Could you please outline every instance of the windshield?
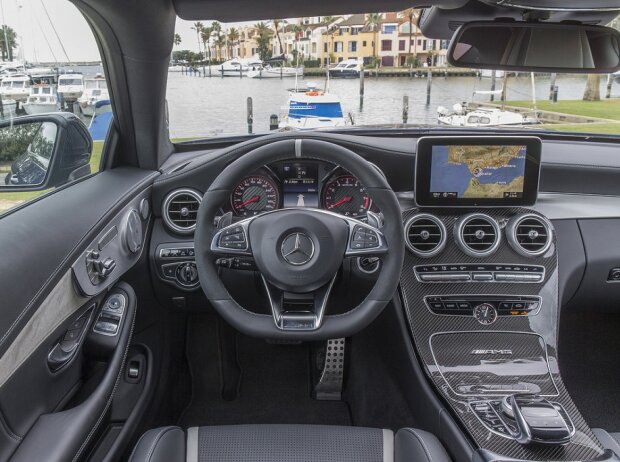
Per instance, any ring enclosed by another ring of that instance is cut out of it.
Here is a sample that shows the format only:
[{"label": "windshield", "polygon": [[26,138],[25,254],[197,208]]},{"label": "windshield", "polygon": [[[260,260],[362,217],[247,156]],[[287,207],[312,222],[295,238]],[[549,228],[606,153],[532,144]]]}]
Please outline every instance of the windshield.
[{"label": "windshield", "polygon": [[[288,19],[226,24],[212,21],[189,22],[178,19],[167,84],[170,136],[173,141],[284,130],[339,129],[365,127],[417,126],[515,129],[524,131],[541,130],[620,135],[620,74],[558,74],[480,70],[450,67],[446,58],[449,40],[425,37],[417,26],[420,10],[410,9],[404,11]],[[282,66],[268,62],[273,58],[283,59]],[[616,18],[608,26],[619,28],[620,21]]]},{"label": "windshield", "polygon": [[74,85],[80,85],[82,84],[82,80],[78,78],[67,78],[63,79],[59,79],[59,85],[63,85],[67,86]]}]

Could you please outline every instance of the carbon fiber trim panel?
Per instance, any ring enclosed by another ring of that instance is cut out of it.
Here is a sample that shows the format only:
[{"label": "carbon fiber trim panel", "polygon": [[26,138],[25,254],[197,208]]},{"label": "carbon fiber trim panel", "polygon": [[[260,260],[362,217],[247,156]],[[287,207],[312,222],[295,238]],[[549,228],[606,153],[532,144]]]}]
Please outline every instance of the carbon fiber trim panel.
[{"label": "carbon fiber trim panel", "polygon": [[[525,460],[584,461],[598,456],[604,451],[571,399],[561,379],[557,360],[558,294],[557,260],[555,235],[548,251],[543,256],[531,258],[519,255],[507,243],[505,239],[494,254],[484,258],[471,257],[460,250],[454,241],[453,230],[456,219],[472,210],[438,209],[432,212],[444,222],[449,235],[445,248],[438,256],[422,259],[407,251],[401,276],[401,288],[405,309],[416,348],[425,366],[425,371],[468,430],[476,444],[481,448],[506,458]],[[465,371],[468,366],[487,364],[484,381],[497,386],[529,381],[515,375],[511,379],[501,372],[508,362],[532,361],[533,375],[527,378],[541,388],[541,392],[564,407],[575,425],[576,431],[570,443],[562,446],[522,446],[517,442],[493,433],[481,423],[469,406],[469,402],[512,393],[511,391],[477,395],[457,393],[459,383],[480,383],[479,370]],[[482,325],[472,317],[435,315],[425,307],[424,297],[430,294],[439,296],[470,294],[503,295],[507,294],[540,296],[542,301],[540,311],[530,316],[499,317],[491,325]],[[418,281],[413,269],[415,265],[445,265],[454,264],[515,264],[544,265],[545,277],[542,283],[477,282],[425,283]],[[483,211],[499,221],[502,234],[509,219],[516,214],[537,212],[520,208],[487,209]],[[548,373],[540,374],[540,357],[546,351],[548,362]],[[449,375],[450,385],[445,379],[446,365],[461,370],[457,377]],[[403,223],[421,210],[411,209],[403,213]],[[476,333],[484,333],[475,344]],[[499,369],[491,367],[496,362]]]}]

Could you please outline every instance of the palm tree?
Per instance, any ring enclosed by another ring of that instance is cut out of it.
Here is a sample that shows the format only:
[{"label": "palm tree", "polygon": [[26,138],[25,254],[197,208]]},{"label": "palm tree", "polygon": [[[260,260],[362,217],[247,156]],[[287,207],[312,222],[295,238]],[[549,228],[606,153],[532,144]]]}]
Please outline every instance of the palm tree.
[{"label": "palm tree", "polygon": [[588,74],[585,88],[583,98],[584,101],[600,101],[600,85],[601,79],[600,74]]},{"label": "palm tree", "polygon": [[216,21],[213,21],[211,25],[213,32],[220,32],[222,29],[222,27],[220,23]]},{"label": "palm tree", "polygon": [[[325,16],[323,19],[323,23],[325,24],[326,28],[325,32],[326,38],[326,43],[327,41],[327,37],[331,36],[330,35],[330,24],[334,22],[335,18],[334,16]],[[331,49],[332,45],[330,39],[330,44],[328,48],[327,65],[329,65],[329,62],[331,54]]]},{"label": "palm tree", "polygon": [[211,61],[211,49],[210,40],[212,32],[212,28],[210,27],[203,27],[201,33],[201,39],[203,43],[205,51],[205,53],[208,57],[208,60]]},{"label": "palm tree", "polygon": [[181,44],[182,43],[182,39],[180,35],[177,33],[175,33],[174,36],[173,42],[174,46],[177,46]]},{"label": "palm tree", "polygon": [[259,22],[254,26],[257,32],[253,39],[257,42],[258,47],[258,51],[260,59],[264,61],[271,56],[271,51],[269,46],[269,42],[272,32],[270,28],[263,22]]},{"label": "palm tree", "polygon": [[276,36],[279,44],[279,54],[282,55],[283,53],[283,48],[281,38],[279,33],[279,29],[282,24],[286,24],[286,21],[281,20],[277,19],[272,20],[275,31]]},{"label": "palm tree", "polygon": [[220,31],[217,36],[215,44],[217,48],[218,52],[218,58],[221,62],[222,60],[222,48],[225,47],[226,43],[226,35]]},{"label": "palm tree", "polygon": [[193,26],[193,27],[190,28],[196,31],[198,44],[199,49],[199,53],[201,53],[201,46],[200,48],[201,40],[200,38],[201,32],[204,26],[203,25],[201,22],[195,22]]},{"label": "palm tree", "polygon": [[407,17],[409,25],[409,37],[408,54],[412,57],[417,54],[417,41],[414,42],[414,53],[412,54],[413,31],[413,24],[415,19],[416,23],[419,16],[420,10],[413,8],[408,8],[401,13],[403,17]]},{"label": "palm tree", "polygon": [[373,57],[376,58],[377,56],[376,52],[377,46],[377,26],[381,23],[382,17],[381,13],[370,13],[366,15],[366,26],[372,30],[373,34]]},{"label": "palm tree", "polygon": [[227,37],[230,51],[228,56],[232,57],[233,53],[233,48],[238,40],[239,40],[239,31],[233,27],[231,27],[228,31]]},{"label": "palm tree", "polygon": [[17,35],[15,31],[10,26],[4,25],[2,26],[3,30],[0,33],[0,45],[2,57],[2,61],[13,61],[13,51],[17,45],[17,40],[16,42]]}]

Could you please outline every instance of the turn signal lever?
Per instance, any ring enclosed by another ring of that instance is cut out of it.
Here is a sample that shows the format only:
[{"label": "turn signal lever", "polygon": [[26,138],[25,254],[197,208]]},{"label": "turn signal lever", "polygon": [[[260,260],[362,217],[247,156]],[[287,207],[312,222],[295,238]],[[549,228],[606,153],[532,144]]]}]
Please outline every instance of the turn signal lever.
[{"label": "turn signal lever", "polygon": [[572,425],[568,423],[556,405],[539,396],[533,395],[520,395],[516,394],[505,397],[502,401],[502,412],[516,422],[516,432],[511,431],[511,436],[518,442],[525,445],[533,443],[544,444],[564,444],[570,441],[572,434]]}]

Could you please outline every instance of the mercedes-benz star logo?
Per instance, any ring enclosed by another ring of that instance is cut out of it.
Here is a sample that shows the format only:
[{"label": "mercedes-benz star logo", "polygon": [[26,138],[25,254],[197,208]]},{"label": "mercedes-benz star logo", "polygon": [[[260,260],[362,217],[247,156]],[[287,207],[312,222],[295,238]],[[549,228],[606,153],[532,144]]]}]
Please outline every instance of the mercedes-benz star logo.
[{"label": "mercedes-benz star logo", "polygon": [[285,261],[293,265],[302,265],[310,261],[314,254],[315,249],[312,239],[305,234],[300,232],[296,232],[288,235],[283,241],[281,247],[281,254]]}]

